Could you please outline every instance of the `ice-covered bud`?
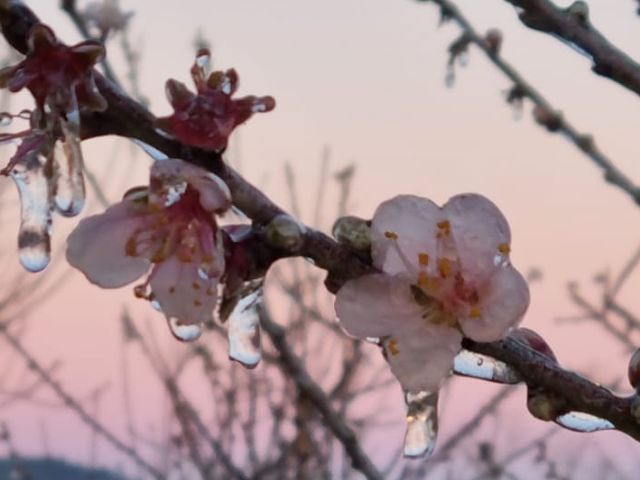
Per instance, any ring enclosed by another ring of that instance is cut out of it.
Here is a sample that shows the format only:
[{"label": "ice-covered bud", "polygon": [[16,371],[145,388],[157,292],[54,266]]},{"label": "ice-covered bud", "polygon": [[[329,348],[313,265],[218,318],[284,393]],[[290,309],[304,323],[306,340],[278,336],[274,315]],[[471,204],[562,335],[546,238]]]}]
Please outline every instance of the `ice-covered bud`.
[{"label": "ice-covered bud", "polygon": [[171,79],[166,82],[166,95],[175,113],[158,119],[158,126],[165,131],[187,145],[220,152],[226,148],[229,136],[236,127],[245,122],[255,113],[266,112],[275,109],[275,100],[269,96],[258,97],[248,96],[236,99],[232,97],[238,89],[239,78],[235,70],[209,72],[210,52],[206,49],[201,49],[197,54],[196,59],[191,69],[191,76],[196,88],[196,93],[190,92],[181,82]]},{"label": "ice-covered bud", "polygon": [[499,53],[502,44],[503,38],[502,32],[495,28],[491,28],[493,29],[488,30],[485,36],[485,41],[490,52],[495,55]]},{"label": "ice-covered bud", "polygon": [[279,214],[269,222],[266,228],[266,239],[270,246],[289,251],[297,251],[304,245],[304,234],[306,230],[304,226],[294,218],[287,214]]},{"label": "ice-covered bud", "polygon": [[371,245],[371,222],[355,216],[345,216],[337,219],[332,228],[332,234],[337,241],[350,249],[363,252],[368,250]]},{"label": "ice-covered bud", "polygon": [[551,132],[556,132],[562,125],[563,120],[560,112],[553,111],[545,107],[540,105],[536,105],[533,110],[533,116],[535,121],[539,124],[544,127]]},{"label": "ice-covered bud", "polygon": [[586,25],[589,19],[589,6],[585,1],[579,0],[572,3],[567,9],[567,13],[575,19],[579,24]]},{"label": "ice-covered bud", "polygon": [[634,389],[639,390],[640,384],[640,349],[636,349],[629,361],[628,370],[628,378],[631,385]]},{"label": "ice-covered bud", "polygon": [[542,336],[530,329],[522,327],[514,330],[509,334],[509,336],[525,344],[534,350],[553,360],[554,363],[557,363],[557,359],[554,353]]}]

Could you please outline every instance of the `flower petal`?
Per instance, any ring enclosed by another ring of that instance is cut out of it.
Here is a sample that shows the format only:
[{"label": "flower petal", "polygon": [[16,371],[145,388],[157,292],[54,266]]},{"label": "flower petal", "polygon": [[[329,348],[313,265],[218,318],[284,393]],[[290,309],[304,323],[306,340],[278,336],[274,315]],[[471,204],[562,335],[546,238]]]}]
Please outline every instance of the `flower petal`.
[{"label": "flower petal", "polygon": [[401,334],[386,340],[384,344],[388,362],[394,374],[398,379],[405,391],[419,392],[424,390],[433,391],[438,389],[441,383],[447,376],[452,369],[455,356],[460,351],[462,336],[460,332],[450,327],[429,325],[425,322],[412,322],[410,328],[404,330]]},{"label": "flower petal", "polygon": [[[374,265],[389,274],[405,273],[409,270],[406,264],[408,260],[416,269],[408,273],[417,273],[419,263],[418,258],[419,254],[425,253],[434,259],[437,253],[437,239],[438,229],[437,224],[442,218],[442,213],[440,207],[430,200],[421,197],[410,195],[399,195],[383,203],[377,208],[372,221],[372,256]],[[431,262],[428,268],[429,273],[435,273],[435,263]],[[399,248],[406,260],[403,260],[392,242],[397,242]],[[388,232],[397,234],[397,240],[387,238]]]},{"label": "flower petal", "polygon": [[493,274],[500,263],[500,257],[507,254],[511,238],[508,222],[499,209],[489,199],[477,194],[463,194],[452,197],[444,206],[443,211],[451,225],[451,231],[456,247],[461,266],[461,272],[465,280],[477,284],[484,282]]},{"label": "flower petal", "polygon": [[337,292],[335,303],[335,308],[339,321],[349,334],[362,339],[369,337],[380,337],[390,335],[406,322],[411,322],[420,317],[419,305],[412,299],[409,282],[399,277],[393,277],[383,274],[372,274],[363,276],[349,281]]},{"label": "flower petal", "polygon": [[110,207],[102,214],[91,216],[83,219],[69,236],[67,240],[68,244],[66,254],[67,259],[70,264],[83,272],[90,281],[105,288],[117,288],[125,285],[140,277],[148,270],[150,265],[148,261],[142,258],[128,256],[126,252],[126,244],[135,231],[145,226],[145,216],[133,212],[128,202],[121,202]]},{"label": "flower petal", "polygon": [[492,278],[485,291],[480,291],[481,316],[477,318],[461,318],[460,323],[465,335],[476,341],[483,342],[496,341],[504,338],[510,328],[518,324],[528,307],[530,299],[529,289],[526,281],[518,271],[511,266],[506,266],[498,271]]},{"label": "flower petal", "polygon": [[177,318],[182,325],[200,324],[210,320],[217,301],[217,278],[207,279],[201,278],[198,273],[198,262],[181,260],[177,255],[173,255],[161,262],[155,265],[150,278],[150,287],[164,314],[168,317]]}]

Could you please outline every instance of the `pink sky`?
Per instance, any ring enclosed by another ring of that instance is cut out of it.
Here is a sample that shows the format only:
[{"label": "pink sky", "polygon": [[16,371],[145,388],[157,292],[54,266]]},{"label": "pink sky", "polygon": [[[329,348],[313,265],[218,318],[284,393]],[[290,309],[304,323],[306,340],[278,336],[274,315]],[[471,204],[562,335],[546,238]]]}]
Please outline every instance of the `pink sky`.
[{"label": "pink sky", "polygon": [[[605,183],[596,167],[561,137],[548,134],[533,124],[527,107],[521,121],[515,121],[502,93],[511,85],[477,50],[472,50],[467,68],[457,68],[455,88],[447,89],[444,84],[447,45],[459,34],[453,25],[438,29],[436,8],[407,0],[347,0],[327,2],[296,0],[223,0],[160,2],[120,0],[124,8],[136,11],[131,38],[142,48],[141,83],[157,115],[170,111],[162,90],[167,76],[186,81],[193,54],[192,41],[198,28],[213,42],[214,66],[238,69],[242,93],[274,96],[278,103],[275,112],[258,116],[241,130],[241,166],[248,179],[261,185],[278,203],[287,204],[281,167],[287,159],[297,171],[300,191],[313,191],[322,147],[330,144],[334,170],[354,161],[358,167],[350,213],[369,217],[378,203],[398,193],[425,195],[440,203],[464,190],[483,193],[499,205],[513,226],[513,263],[524,271],[535,265],[544,271],[544,282],[532,285],[532,304],[524,324],[545,335],[565,366],[582,370],[603,383],[626,375],[626,356],[595,327],[558,326],[553,319],[576,311],[567,300],[566,283],[574,279],[589,285],[593,274],[607,267],[617,271],[638,246],[638,209],[625,195]],[[481,31],[498,26],[505,34],[503,53],[579,130],[594,134],[598,145],[632,178],[640,180],[638,130],[640,115],[634,94],[590,73],[588,61],[556,40],[522,28],[507,1],[459,0],[459,4]],[[130,302],[130,290],[99,291],[76,273],[65,287],[31,314],[26,342],[44,362],[60,358],[64,363],[59,373],[64,385],[81,397],[105,381],[113,385],[101,408],[105,418],[118,416],[121,408],[118,388],[120,327],[116,318],[126,300],[142,318],[161,319],[146,306]],[[23,408],[0,412],[0,419],[9,420],[17,440],[25,451],[40,452],[39,423],[46,421],[55,454],[86,460],[88,433],[70,415],[59,411]],[[83,145],[88,166],[99,174],[112,164],[110,199],[116,200],[124,189],[145,181],[147,160],[141,154],[132,162],[129,145],[120,140],[97,139]],[[589,1],[593,23],[633,57],[640,58],[640,19],[634,15],[634,2]],[[463,401],[468,388],[489,396],[491,387],[465,380],[450,396],[449,423],[443,426],[441,441],[474,410]],[[55,9],[57,2],[27,2],[70,44],[79,39],[67,19]],[[601,448],[638,455],[640,449],[622,434],[598,434],[589,439]],[[135,367],[141,392],[136,407],[149,412],[149,423],[162,407],[150,404],[157,387],[147,386],[144,369]],[[524,430],[546,428],[525,413],[523,392],[509,408],[510,417]],[[631,279],[621,297],[638,310],[637,277]],[[2,223],[2,241],[13,249],[18,223]],[[57,241],[78,221],[56,219]],[[564,444],[583,441],[582,435],[561,434]],[[168,334],[161,338],[168,352],[178,348]],[[0,189],[14,192],[9,180],[1,180]],[[502,431],[503,442],[518,433]],[[108,463],[112,453],[105,448],[102,460]],[[398,442],[403,426],[399,415]],[[332,222],[326,213],[324,229]]]}]

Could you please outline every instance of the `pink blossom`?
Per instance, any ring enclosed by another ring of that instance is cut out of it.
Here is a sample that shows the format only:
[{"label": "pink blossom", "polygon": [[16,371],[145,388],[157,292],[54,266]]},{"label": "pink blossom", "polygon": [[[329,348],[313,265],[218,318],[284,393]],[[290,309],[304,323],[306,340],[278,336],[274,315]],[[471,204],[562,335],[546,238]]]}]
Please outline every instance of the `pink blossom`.
[{"label": "pink blossom", "polygon": [[335,308],[341,323],[348,332],[357,338],[380,337],[388,361],[393,372],[407,391],[436,390],[452,368],[454,356],[460,351],[463,336],[482,342],[500,340],[521,320],[529,304],[529,291],[525,280],[509,261],[510,231],[507,221],[497,207],[485,197],[475,194],[453,196],[442,208],[426,198],[408,195],[398,196],[378,206],[372,221],[372,257],[374,265],[384,273],[368,275],[347,282],[337,294]]},{"label": "pink blossom", "polygon": [[200,168],[177,159],[157,160],[151,168],[149,188],[143,187],[130,190],[122,201],[110,207],[104,213],[83,219],[68,238],[67,258],[70,264],[82,271],[91,282],[106,288],[117,288],[132,282],[152,269],[145,283],[134,288],[137,296],[156,302],[165,315],[182,325],[199,325],[211,319],[217,300],[218,282],[225,269],[224,247],[215,216],[226,211],[231,205],[230,192],[220,178]]},{"label": "pink blossom", "polygon": [[260,97],[248,96],[237,99],[231,99],[238,87],[239,78],[235,70],[208,72],[210,54],[205,48],[199,52],[190,73],[198,93],[191,93],[183,83],[171,79],[166,82],[166,95],[174,110],[172,115],[158,119],[158,126],[187,145],[216,151],[225,150],[230,135],[235,128],[249,119],[254,113],[271,111],[275,106],[275,100],[269,96]]}]

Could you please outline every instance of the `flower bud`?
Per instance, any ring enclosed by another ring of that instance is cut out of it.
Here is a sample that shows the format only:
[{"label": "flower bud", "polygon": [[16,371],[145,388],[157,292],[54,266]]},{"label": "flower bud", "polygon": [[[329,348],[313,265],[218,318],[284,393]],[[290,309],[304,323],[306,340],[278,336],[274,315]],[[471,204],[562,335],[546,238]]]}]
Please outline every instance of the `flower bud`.
[{"label": "flower bud", "polygon": [[500,30],[493,28],[488,30],[485,36],[485,41],[490,52],[495,55],[499,53],[503,38],[502,33]]},{"label": "flower bud", "polygon": [[635,350],[629,361],[628,372],[628,378],[631,385],[634,389],[638,390],[640,386],[640,348]]},{"label": "flower bud", "polygon": [[533,116],[535,121],[542,126],[544,126],[548,131],[553,132],[558,131],[562,124],[562,117],[561,113],[550,110],[540,105],[536,105],[533,111]]},{"label": "flower bud", "polygon": [[588,22],[589,18],[589,9],[588,5],[585,1],[579,0],[571,4],[567,9],[568,14],[574,18],[578,22],[584,25]]},{"label": "flower bud", "polygon": [[371,237],[370,222],[355,216],[345,216],[336,220],[332,229],[332,234],[337,241],[342,244],[353,250],[360,251],[365,251],[371,247]]},{"label": "flower bud", "polygon": [[266,237],[267,241],[272,247],[281,248],[290,251],[295,251],[300,249],[304,242],[305,227],[292,217],[286,214],[281,214],[272,219],[266,228]]},{"label": "flower bud", "polygon": [[557,359],[553,351],[544,339],[539,334],[532,330],[527,328],[518,328],[511,332],[509,336],[525,344],[534,350],[542,354],[550,359],[555,363],[557,363]]}]

